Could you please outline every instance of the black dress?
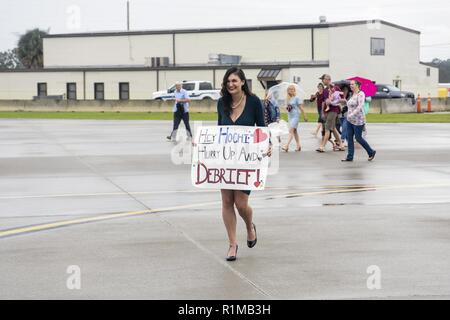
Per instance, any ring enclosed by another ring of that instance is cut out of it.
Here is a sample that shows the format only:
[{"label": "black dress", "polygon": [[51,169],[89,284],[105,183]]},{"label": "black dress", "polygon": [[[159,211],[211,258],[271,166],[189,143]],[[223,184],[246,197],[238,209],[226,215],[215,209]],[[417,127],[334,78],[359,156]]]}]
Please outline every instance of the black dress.
[{"label": "black dress", "polygon": [[[225,114],[223,99],[221,97],[218,101],[217,105],[218,121],[218,125],[230,126],[234,125],[243,126],[253,126],[265,127],[263,108],[261,101],[256,95],[247,96],[245,105],[242,114],[233,122],[229,116]],[[239,190],[249,195],[250,195],[250,190]]]}]

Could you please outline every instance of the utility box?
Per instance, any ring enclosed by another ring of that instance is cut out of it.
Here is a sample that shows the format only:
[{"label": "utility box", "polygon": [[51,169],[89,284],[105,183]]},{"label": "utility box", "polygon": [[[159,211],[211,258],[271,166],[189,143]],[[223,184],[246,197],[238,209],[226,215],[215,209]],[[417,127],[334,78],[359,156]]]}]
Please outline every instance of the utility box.
[{"label": "utility box", "polygon": [[234,64],[239,64],[242,58],[242,56],[238,55],[218,54],[219,58],[220,64],[231,64],[236,65]]},{"label": "utility box", "polygon": [[151,57],[151,66],[154,67],[168,67],[169,65],[169,57]]},{"label": "utility box", "polygon": [[441,98],[445,98],[449,96],[450,98],[450,91],[449,91],[450,89],[444,88],[439,88],[438,91],[438,97]]}]

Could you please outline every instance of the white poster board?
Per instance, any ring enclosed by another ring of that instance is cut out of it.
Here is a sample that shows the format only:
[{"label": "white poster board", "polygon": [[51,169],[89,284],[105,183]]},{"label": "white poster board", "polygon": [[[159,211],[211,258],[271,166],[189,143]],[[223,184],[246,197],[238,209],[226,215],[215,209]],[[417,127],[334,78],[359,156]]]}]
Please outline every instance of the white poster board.
[{"label": "white poster board", "polygon": [[193,186],[206,189],[258,190],[264,190],[266,183],[269,161],[267,154],[269,147],[270,130],[266,127],[230,126],[206,126],[198,128],[193,143],[191,179]]}]

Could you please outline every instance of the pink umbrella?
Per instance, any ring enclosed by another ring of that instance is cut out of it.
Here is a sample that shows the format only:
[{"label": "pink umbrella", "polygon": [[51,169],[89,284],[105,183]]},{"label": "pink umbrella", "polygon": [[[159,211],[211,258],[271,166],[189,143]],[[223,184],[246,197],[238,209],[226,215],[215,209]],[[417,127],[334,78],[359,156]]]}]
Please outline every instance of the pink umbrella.
[{"label": "pink umbrella", "polygon": [[370,80],[365,78],[359,77],[353,77],[351,78],[346,79],[349,80],[355,80],[360,82],[361,84],[361,89],[365,94],[366,97],[369,97],[374,96],[377,91],[377,88],[374,83]]}]

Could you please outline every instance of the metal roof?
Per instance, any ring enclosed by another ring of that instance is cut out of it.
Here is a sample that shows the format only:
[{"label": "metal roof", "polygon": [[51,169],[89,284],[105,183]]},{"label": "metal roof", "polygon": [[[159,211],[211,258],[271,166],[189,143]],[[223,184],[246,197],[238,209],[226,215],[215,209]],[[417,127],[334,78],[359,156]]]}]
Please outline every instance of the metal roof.
[{"label": "metal roof", "polygon": [[420,34],[420,31],[415,30],[398,25],[382,20],[360,20],[358,21],[339,22],[331,23],[296,24],[284,25],[254,26],[242,27],[236,27],[228,28],[224,27],[220,28],[208,28],[186,29],[146,30],[148,31],[112,31],[96,32],[78,33],[56,34],[46,35],[42,38],[59,38],[82,37],[96,37],[119,36],[142,35],[169,34],[205,33],[218,32],[229,32],[252,31],[282,30],[293,29],[314,29],[323,28],[342,27],[356,25],[360,25],[372,23],[379,23],[403,30],[409,32]]},{"label": "metal roof", "polygon": [[207,64],[191,65],[172,65],[165,67],[126,66],[101,66],[57,67],[50,67],[38,69],[0,69],[0,73],[15,72],[83,72],[102,71],[106,72],[111,71],[166,71],[189,70],[214,70],[227,69],[233,66],[237,66],[243,69],[277,69],[296,67],[308,68],[329,67],[329,61],[313,61],[309,62],[292,62],[270,63],[263,63],[228,65],[211,65]]},{"label": "metal roof", "polygon": [[275,79],[281,71],[281,69],[277,68],[279,69],[260,69],[262,70],[258,73],[257,78],[262,80],[265,79]]}]

